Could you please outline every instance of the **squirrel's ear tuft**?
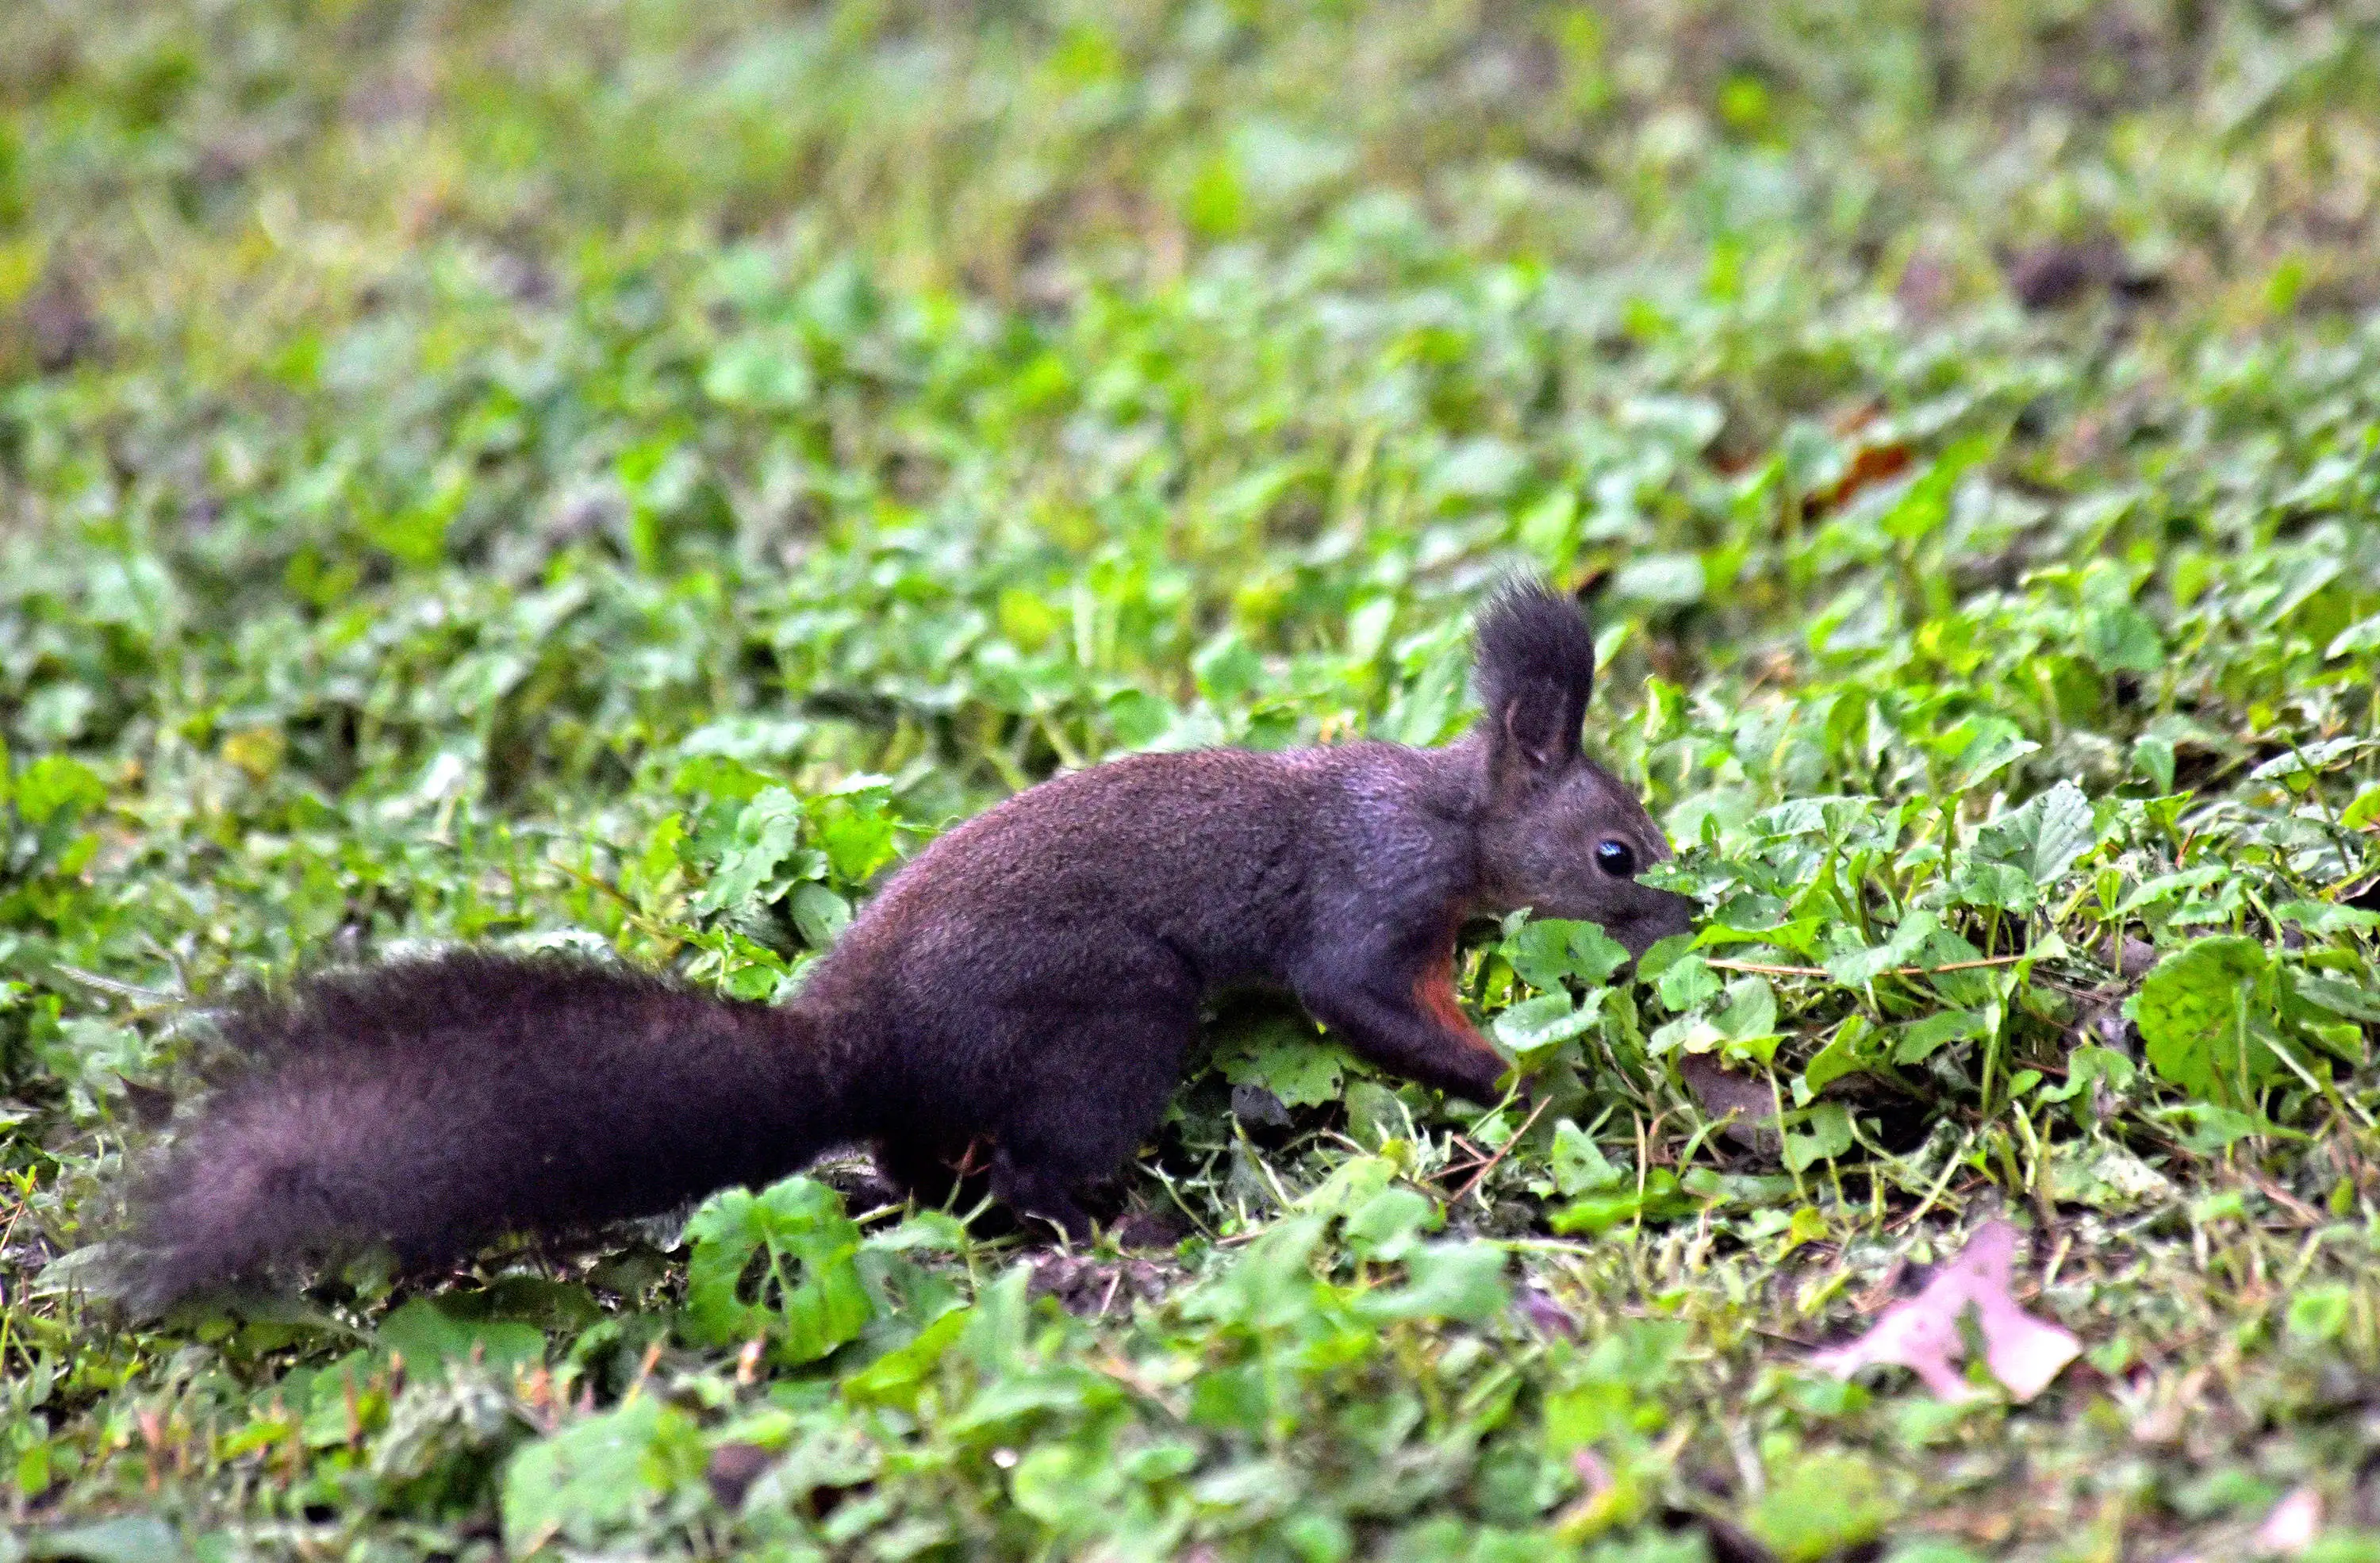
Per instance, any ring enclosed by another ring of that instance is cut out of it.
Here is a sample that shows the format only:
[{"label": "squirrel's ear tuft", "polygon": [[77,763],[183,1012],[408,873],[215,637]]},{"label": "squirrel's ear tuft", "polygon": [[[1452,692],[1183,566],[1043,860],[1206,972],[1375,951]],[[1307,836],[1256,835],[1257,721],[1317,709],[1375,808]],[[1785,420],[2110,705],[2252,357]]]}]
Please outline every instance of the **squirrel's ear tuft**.
[{"label": "squirrel's ear tuft", "polygon": [[1593,633],[1578,603],[1534,581],[1516,581],[1500,588],[1481,615],[1475,629],[1477,685],[1486,707],[1491,750],[1498,771],[1540,773],[1561,769],[1579,758],[1582,729],[1594,679]]}]

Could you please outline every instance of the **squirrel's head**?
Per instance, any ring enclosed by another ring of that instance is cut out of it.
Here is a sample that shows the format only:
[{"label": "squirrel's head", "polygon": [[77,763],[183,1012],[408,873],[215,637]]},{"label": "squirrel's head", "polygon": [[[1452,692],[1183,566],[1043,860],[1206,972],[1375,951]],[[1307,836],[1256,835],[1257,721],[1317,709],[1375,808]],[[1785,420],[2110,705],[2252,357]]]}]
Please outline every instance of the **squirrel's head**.
[{"label": "squirrel's head", "polygon": [[1637,882],[1640,870],[1671,854],[1669,843],[1636,795],[1582,753],[1582,729],[1595,674],[1593,636],[1580,605],[1538,584],[1517,583],[1500,590],[1475,625],[1476,679],[1486,708],[1474,742],[1485,759],[1487,800],[1480,826],[1484,909],[1501,913],[1527,906],[1540,915],[1594,921],[1634,954],[1690,927],[1691,899]]}]

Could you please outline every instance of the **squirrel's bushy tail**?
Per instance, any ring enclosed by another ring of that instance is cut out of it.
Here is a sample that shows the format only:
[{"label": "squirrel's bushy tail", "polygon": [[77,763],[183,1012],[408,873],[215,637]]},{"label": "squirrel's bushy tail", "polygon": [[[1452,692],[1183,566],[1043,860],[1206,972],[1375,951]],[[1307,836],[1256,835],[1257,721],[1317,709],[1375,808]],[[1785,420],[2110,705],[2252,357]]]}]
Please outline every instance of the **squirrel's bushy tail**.
[{"label": "squirrel's bushy tail", "polygon": [[135,1186],[125,1301],[143,1313],[285,1260],[384,1242],[407,1264],[445,1257],[502,1231],[555,1231],[662,1211],[730,1183],[765,1183],[854,1134],[837,1048],[799,1011],[717,1000],[660,978],[577,960],[459,951],[306,980],[283,999],[234,1012],[227,1029],[254,1062],[211,1096]]}]

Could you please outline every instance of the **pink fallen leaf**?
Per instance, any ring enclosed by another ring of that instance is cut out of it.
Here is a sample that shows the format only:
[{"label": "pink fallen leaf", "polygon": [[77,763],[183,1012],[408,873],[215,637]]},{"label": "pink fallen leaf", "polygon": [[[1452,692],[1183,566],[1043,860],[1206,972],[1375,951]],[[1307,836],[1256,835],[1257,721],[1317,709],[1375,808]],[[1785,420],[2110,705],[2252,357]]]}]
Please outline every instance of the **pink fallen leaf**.
[{"label": "pink fallen leaf", "polygon": [[2279,1500],[2260,1526],[2254,1537],[2254,1545],[2263,1552],[2290,1557],[2305,1552],[2315,1542],[2323,1524],[2323,1505],[2320,1494],[2312,1487],[2301,1486]]},{"label": "pink fallen leaf", "polygon": [[1842,1347],[1815,1354],[1812,1366],[1845,1377],[1869,1365],[1888,1364],[1910,1368],[1938,1399],[1956,1401],[1977,1393],[1954,1363],[1966,1351],[1959,1323],[1971,1307],[1974,1312],[1988,1369],[2016,1402],[2028,1401],[2041,1392],[2081,1350],[2074,1335],[2024,1311],[2010,1293],[2017,1233],[2006,1221],[1994,1220],[1980,1227],[1959,1255],[1942,1266],[1920,1293],[1892,1304],[1864,1337]]}]

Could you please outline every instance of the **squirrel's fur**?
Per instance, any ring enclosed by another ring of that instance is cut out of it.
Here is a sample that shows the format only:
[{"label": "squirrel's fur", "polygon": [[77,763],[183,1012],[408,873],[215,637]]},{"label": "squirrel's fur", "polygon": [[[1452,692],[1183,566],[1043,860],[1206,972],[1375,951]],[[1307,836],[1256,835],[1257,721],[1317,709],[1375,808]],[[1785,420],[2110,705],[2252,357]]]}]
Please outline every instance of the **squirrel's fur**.
[{"label": "squirrel's fur", "polygon": [[137,1184],[128,1300],[145,1311],[291,1259],[377,1240],[412,1263],[453,1255],[504,1230],[555,1231],[669,1208],[724,1185],[770,1181],[838,1144],[869,1142],[885,1174],[930,1199],[947,1191],[955,1161],[987,1154],[992,1191],[1013,1210],[1087,1236],[1076,1193],[1122,1164],[1163,1112],[1208,992],[1253,981],[1283,987],[1360,1054],[1400,1075],[1487,1101],[1509,1066],[1463,1017],[1451,984],[1456,935],[1467,916],[1520,908],[1598,921],[1634,951],[1686,927],[1686,899],[1634,883],[1634,867],[1667,855],[1668,846],[1634,796],[1579,752],[1593,670],[1592,635],[1575,605],[1531,585],[1496,596],[1475,632],[1484,720],[1457,743],[1431,751],[1371,742],[1273,753],[1225,750],[1135,756],[1038,784],[947,833],[891,878],[784,1007],[728,1002],[664,979],[584,961],[465,951],[308,979],[284,999],[235,1012],[230,1029],[254,1063],[206,1102]]}]

